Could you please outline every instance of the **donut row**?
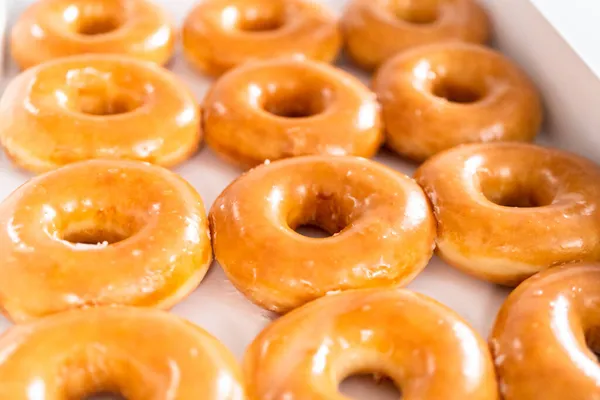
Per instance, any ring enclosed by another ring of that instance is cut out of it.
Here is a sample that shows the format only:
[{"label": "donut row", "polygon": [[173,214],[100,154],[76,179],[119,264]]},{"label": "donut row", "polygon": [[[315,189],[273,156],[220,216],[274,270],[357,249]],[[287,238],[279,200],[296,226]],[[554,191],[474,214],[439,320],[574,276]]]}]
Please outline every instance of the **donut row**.
[{"label": "donut row", "polygon": [[[471,144],[448,150],[422,165],[415,173],[416,181],[383,165],[362,158],[313,156],[297,157],[256,167],[232,182],[216,199],[207,218],[201,198],[185,180],[161,167],[130,161],[91,160],[72,164],[33,178],[0,203],[0,236],[2,263],[0,270],[0,305],[14,321],[23,321],[70,308],[107,304],[123,304],[169,308],[198,286],[212,260],[212,251],[232,283],[253,302],[272,311],[285,313],[313,299],[342,290],[375,287],[398,287],[409,283],[427,264],[435,249],[447,263],[484,280],[513,287],[539,271],[564,263],[600,260],[600,168],[589,161],[569,153],[528,144],[500,143],[491,145]],[[332,237],[318,240],[300,235],[294,230],[303,225],[319,226]]]},{"label": "donut row", "polygon": [[[537,272],[558,264],[599,259],[598,166],[572,154],[527,144],[500,143],[464,145],[436,156],[416,171],[416,181],[374,162],[356,157],[307,156],[274,162],[252,169],[228,186],[212,206],[207,220],[201,198],[185,180],[159,166],[129,161],[92,160],[71,164],[31,179],[0,204],[0,257],[0,309],[15,322],[27,324],[13,328],[0,339],[0,346],[12,349],[0,365],[0,382],[4,365],[10,378],[24,383],[5,390],[25,391],[39,372],[11,367],[25,362],[40,345],[51,360],[66,351],[57,332],[77,331],[75,346],[84,346],[106,333],[109,348],[138,339],[147,323],[127,322],[136,311],[119,307],[134,306],[168,309],[196,288],[207,271],[213,252],[230,280],[248,299],[269,310],[288,314],[266,329],[248,350],[245,363],[246,389],[258,399],[334,393],[343,377],[362,371],[377,371],[391,377],[404,392],[432,399],[456,385],[456,398],[496,399],[497,391],[491,358],[477,334],[452,311],[421,295],[398,289],[412,280],[426,266],[437,241],[437,252],[450,264],[489,281],[515,285]],[[530,365],[541,362],[551,375],[554,352],[565,351],[565,386],[583,380],[580,390],[597,383],[575,368],[583,357],[597,369],[586,341],[595,347],[593,314],[594,284],[600,266],[587,264],[552,268],[526,281],[512,293],[500,314],[490,343],[505,398],[522,399],[538,391],[543,379],[529,381]],[[138,398],[137,390],[161,390],[118,383],[118,373],[101,370],[110,364],[132,377],[128,362],[145,363],[143,353],[118,358],[116,350],[94,354],[72,354],[72,363],[93,369],[96,388],[87,375],[73,381],[61,381],[53,391],[118,391]],[[237,374],[224,347],[217,346],[218,352],[172,361],[192,370],[205,362],[214,377],[222,367],[237,383]],[[156,352],[165,359],[197,340],[204,348],[215,340],[189,327],[190,340]],[[333,234],[330,238],[316,239],[297,234],[296,226],[314,224]],[[429,372],[417,363],[423,350],[441,367]],[[170,317],[148,311],[136,317],[151,325]],[[230,394],[216,398],[241,398],[240,385],[227,386]],[[132,330],[120,343],[120,325]],[[427,376],[427,385],[414,383],[414,378]],[[593,320],[576,326],[569,321],[589,318]],[[57,366],[40,363],[41,370],[56,370]],[[199,389],[188,381],[190,394]],[[536,352],[551,351],[546,358]],[[529,170],[522,169],[527,158]]]},{"label": "donut row", "polygon": [[[481,9],[470,0],[448,1],[441,4],[395,4],[385,1],[352,1],[342,21],[350,55],[371,67],[385,62],[371,81],[373,92],[352,75],[322,62],[334,60],[340,36],[336,21],[322,7],[302,0],[253,1],[203,0],[190,14],[183,29],[184,47],[193,64],[209,70],[229,71],[216,81],[198,108],[192,94],[174,74],[148,61],[165,62],[172,53],[174,30],[161,10],[145,0],[78,1],[44,0],[35,3],[24,12],[11,32],[13,57],[26,70],[9,84],[0,102],[0,142],[16,165],[35,172],[43,172],[71,162],[95,158],[128,159],[154,163],[168,167],[184,161],[197,151],[203,136],[216,154],[246,169],[268,161],[303,155],[338,155],[373,156],[385,140],[388,147],[407,158],[420,162],[439,152],[465,142],[533,141],[542,121],[540,98],[526,74],[502,55],[478,44],[487,38],[487,20]],[[366,51],[372,57],[368,62],[361,54]]]},{"label": "donut row", "polygon": [[116,394],[128,399],[209,399],[219,400],[309,398],[342,399],[337,387],[345,377],[358,373],[377,373],[391,378],[407,399],[479,399],[484,400],[509,399],[589,399],[598,394],[597,359],[592,350],[597,351],[596,311],[600,264],[582,264],[551,269],[531,278],[513,292],[498,315],[490,341],[491,354],[482,339],[456,313],[426,296],[401,289],[360,289],[320,298],[285,315],[262,331],[246,350],[241,369],[227,348],[204,330],[173,315],[148,308],[100,307],[67,311],[11,328],[1,336],[0,394],[3,398],[18,399],[50,397],[59,399],[86,398],[99,394]]},{"label": "donut row", "polygon": [[[185,19],[181,32],[184,54],[192,66],[204,73],[218,75],[233,67],[252,60],[298,55],[311,59],[329,62],[335,61],[343,41],[351,59],[366,69],[373,69],[392,56],[409,48],[434,42],[452,40],[473,43],[485,43],[489,36],[489,22],[484,10],[472,0],[401,2],[358,0],[351,1],[339,23],[330,11],[316,3],[306,0],[204,0],[198,2]],[[24,69],[57,58],[86,53],[116,54],[127,55],[164,65],[172,58],[177,34],[171,19],[163,9],[147,0],[42,0],[33,4],[21,15],[12,31],[11,48],[13,57],[20,67]]]},{"label": "donut row", "polygon": [[[72,162],[96,158],[126,159],[150,162],[168,167],[184,161],[197,151],[204,134],[209,146],[223,158],[243,168],[249,168],[267,161],[305,155],[349,155],[372,157],[384,140],[384,126],[389,147],[405,157],[420,161],[463,142],[532,141],[541,123],[541,109],[537,94],[524,75],[501,55],[491,50],[466,44],[439,44],[416,49],[391,60],[380,69],[373,82],[374,94],[357,79],[346,72],[320,62],[290,58],[282,58],[245,64],[226,73],[209,90],[199,111],[193,95],[174,74],[158,66],[126,57],[110,55],[82,55],[51,61],[29,69],[10,82],[0,101],[0,142],[16,165],[35,172],[47,171]],[[480,97],[467,106],[453,96],[463,96],[471,85],[476,87]],[[445,69],[447,77],[436,77],[435,69]],[[474,71],[466,75],[462,72],[467,66]]]}]

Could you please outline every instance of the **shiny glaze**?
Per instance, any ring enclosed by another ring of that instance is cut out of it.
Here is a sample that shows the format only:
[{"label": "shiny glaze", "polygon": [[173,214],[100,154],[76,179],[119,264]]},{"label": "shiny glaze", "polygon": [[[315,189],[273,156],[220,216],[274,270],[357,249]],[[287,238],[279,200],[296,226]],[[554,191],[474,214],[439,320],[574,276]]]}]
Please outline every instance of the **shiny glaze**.
[{"label": "shiny glaze", "polygon": [[366,70],[372,70],[394,55],[413,47],[444,41],[460,41],[476,43],[485,43],[489,36],[489,21],[483,9],[473,0],[421,0],[417,1],[407,0],[351,0],[342,18],[341,25],[344,33],[346,50],[353,61]]},{"label": "shiny glaze", "polygon": [[174,29],[170,20],[158,6],[147,0],[38,0],[27,8],[17,21],[11,32],[11,51],[13,57],[22,70],[46,61],[62,57],[87,53],[118,54],[127,55],[161,64],[166,63],[172,56],[175,37]]},{"label": "shiny glaze", "polygon": [[212,258],[207,220],[201,198],[187,182],[168,170],[138,162],[94,160],[70,165],[34,178],[19,188],[0,204],[0,306],[11,319],[18,322],[77,307],[120,304],[169,308],[194,289],[204,276]]},{"label": "shiny glaze", "polygon": [[403,156],[419,161],[423,160],[439,152],[464,143],[503,141],[532,141],[541,126],[542,108],[538,93],[526,75],[509,60],[499,53],[481,46],[463,43],[441,43],[410,50],[391,59],[380,68],[373,82],[373,87],[382,105],[382,113],[386,129],[387,145]]},{"label": "shiny glaze", "polygon": [[84,310],[73,310],[23,325],[12,327],[0,337],[0,398],[16,400],[37,399],[53,400],[86,399],[95,394],[113,392],[129,400],[240,400],[244,398],[241,370],[233,356],[222,343],[201,328],[168,313],[150,309],[121,307],[103,307]]},{"label": "shiny glaze", "polygon": [[170,72],[153,64],[121,56],[101,55],[81,55],[49,62],[27,70],[10,82],[0,101],[0,141],[13,161],[22,167],[37,172],[46,171],[71,162],[94,158],[133,159],[171,166],[188,158],[197,148],[201,137],[198,107],[192,93]]},{"label": "shiny glaze", "polygon": [[485,343],[461,317],[443,305],[426,296],[401,289],[362,289],[325,297],[314,301],[284,316],[266,328],[249,347],[244,358],[243,368],[250,400],[317,399],[340,400],[349,399],[338,392],[338,385],[344,378],[357,373],[374,373],[389,376],[402,391],[402,400],[497,400],[498,396],[492,361]]},{"label": "shiny glaze", "polygon": [[588,400],[600,398],[600,368],[597,357],[592,351],[599,352],[600,302],[600,264],[581,264],[581,265],[557,267],[540,273],[527,280],[511,293],[498,315],[490,340],[490,345],[493,352],[502,394],[505,400]]},{"label": "shiny glaze", "polygon": [[341,45],[341,35],[335,17],[326,9],[315,2],[304,0],[203,0],[190,13],[184,23],[182,37],[185,56],[194,68],[206,74],[219,75],[231,68],[249,60],[266,59],[281,56],[299,55],[312,59],[328,62],[334,62]]},{"label": "shiny glaze", "polygon": [[[236,180],[217,198],[209,214],[215,256],[234,285],[252,301],[267,309],[282,313],[328,293],[355,288],[400,286],[408,283],[424,268],[432,254],[435,230],[434,220],[425,196],[420,188],[410,178],[375,162],[355,157],[306,156],[284,160],[257,167]],[[317,225],[334,236],[326,238],[314,238],[303,236],[294,231],[299,225]]]},{"label": "shiny glaze", "polygon": [[202,114],[203,124],[207,142],[217,153],[231,162],[246,168],[255,166],[264,162],[290,157],[315,154],[330,155],[353,155],[371,157],[376,153],[383,139],[383,130],[377,101],[374,94],[356,78],[341,70],[321,62],[290,58],[248,63],[225,74],[211,88],[204,101]]},{"label": "shiny glaze", "polygon": [[562,151],[524,143],[497,143],[464,145],[439,154],[426,162],[417,171],[415,177],[431,200],[438,225],[437,252],[448,263],[471,274],[493,282],[514,286],[539,271],[555,265],[576,261],[600,260],[600,168],[584,158]]}]

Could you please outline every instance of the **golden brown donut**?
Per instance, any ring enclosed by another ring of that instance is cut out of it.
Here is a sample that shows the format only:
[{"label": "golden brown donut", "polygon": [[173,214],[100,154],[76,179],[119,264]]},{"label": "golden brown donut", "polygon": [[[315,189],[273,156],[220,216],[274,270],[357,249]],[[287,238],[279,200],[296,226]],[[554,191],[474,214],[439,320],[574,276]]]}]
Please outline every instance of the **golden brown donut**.
[{"label": "golden brown donut", "polygon": [[[304,156],[276,162],[255,168],[232,183],[214,202],[209,215],[213,247],[217,259],[232,283],[253,302],[269,310],[284,313],[311,300],[329,293],[350,289],[372,287],[396,287],[409,283],[425,266],[433,253],[435,228],[434,220],[425,196],[413,180],[393,170],[372,161],[355,157]],[[317,226],[333,235],[327,238],[310,238],[295,232],[296,228],[305,225]]]},{"label": "golden brown donut", "polygon": [[37,172],[49,170],[71,162],[94,158],[133,159],[171,166],[185,160],[197,149],[201,137],[198,107],[191,92],[171,72],[152,64],[127,57],[104,55],[82,55],[49,62],[23,72],[8,85],[0,101],[0,141],[10,158],[21,167]]},{"label": "golden brown donut", "polygon": [[167,63],[173,53],[175,34],[171,21],[159,7],[150,1],[144,0],[38,0],[27,8],[17,21],[11,32],[11,49],[13,58],[23,70],[46,61],[67,56],[89,53],[116,54],[126,55],[161,64]]},{"label": "golden brown donut", "polygon": [[377,151],[383,139],[382,125],[379,113],[379,106],[374,94],[356,78],[341,70],[320,62],[288,58],[249,63],[233,70],[220,78],[210,90],[204,101],[202,116],[207,144],[221,156],[231,162],[246,168],[258,165],[267,160],[272,161],[284,158],[310,154],[373,156]]},{"label": "golden brown donut", "polygon": [[400,154],[420,162],[439,152],[464,143],[503,141],[532,141],[541,126],[542,108],[537,91],[526,75],[503,55],[485,47],[463,43],[442,43],[409,50],[391,59],[380,68],[373,82],[373,87],[381,103],[388,147]]},{"label": "golden brown donut", "polygon": [[475,0],[430,0],[408,1],[386,0],[351,0],[342,18],[341,24],[345,39],[346,50],[353,61],[364,69],[372,70],[394,55],[410,48],[445,41],[458,41],[476,43],[485,43],[489,36],[489,21],[484,11]]},{"label": "golden brown donut", "polygon": [[0,398],[15,400],[38,399],[87,399],[101,393],[119,394],[125,399],[166,400],[240,400],[245,399],[241,371],[234,357],[222,343],[201,328],[168,313],[150,309],[121,307],[102,307],[83,310],[72,310],[27,324],[12,327],[0,337]]},{"label": "golden brown donut", "polygon": [[185,19],[182,33],[184,54],[191,65],[201,72],[212,75],[218,75],[235,66],[251,60],[266,59],[282,56],[300,55],[307,58],[328,62],[334,62],[341,45],[341,35],[335,17],[326,9],[315,2],[307,0],[201,0]]},{"label": "golden brown donut", "polygon": [[596,354],[600,351],[600,308],[600,264],[581,264],[574,266],[555,267],[531,277],[513,291],[501,309],[495,324],[490,341],[499,378],[501,392],[505,400],[586,400],[600,398],[600,368]]},{"label": "golden brown donut", "polygon": [[212,258],[208,225],[202,201],[196,191],[180,177],[165,169],[140,162],[93,160],[73,164],[34,178],[19,188],[0,204],[0,289],[0,307],[14,321],[19,322],[76,307],[120,304],[169,308],[195,289],[207,271]]},{"label": "golden brown donut", "polygon": [[415,177],[430,199],[438,223],[437,252],[446,262],[479,278],[506,285],[514,286],[539,271],[555,265],[570,262],[600,260],[600,168],[586,159],[563,151],[522,143],[497,143],[464,145],[439,154],[426,162],[417,171]]},{"label": "golden brown donut", "polygon": [[338,393],[338,385],[345,378],[355,374],[372,373],[388,375],[402,391],[402,400],[497,400],[498,396],[492,361],[485,343],[459,315],[429,297],[401,289],[362,289],[325,297],[314,301],[282,317],[266,328],[249,347],[244,358],[243,368],[249,400],[317,399],[344,400],[348,398]]}]

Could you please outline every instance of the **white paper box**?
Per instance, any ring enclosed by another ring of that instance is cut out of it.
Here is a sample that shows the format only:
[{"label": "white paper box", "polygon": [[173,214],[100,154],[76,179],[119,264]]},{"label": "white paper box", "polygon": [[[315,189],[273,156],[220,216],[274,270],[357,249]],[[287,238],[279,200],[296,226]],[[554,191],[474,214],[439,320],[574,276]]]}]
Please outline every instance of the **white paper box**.
[{"label": "white paper box", "polygon": [[579,153],[600,162],[600,25],[600,3],[587,0],[488,0],[487,4],[494,23],[498,47],[506,54],[518,62],[529,74],[541,90],[546,110],[546,121],[545,128],[553,145]]},{"label": "white paper box", "polygon": [[[569,43],[577,42],[577,35],[567,41],[569,26],[556,30],[549,21],[560,19],[544,2],[553,3],[554,0],[487,0],[486,4],[490,11],[495,25],[495,39],[500,49],[513,58],[529,73],[540,89],[545,100],[549,140],[554,145],[570,149],[600,161],[600,140],[596,131],[600,126],[600,81],[589,65],[598,67],[599,53],[588,57],[588,65],[577,53],[590,52],[590,46],[574,47]],[[174,308],[174,312],[202,326],[220,339],[240,358],[245,348],[257,333],[275,317],[246,300],[226,279],[218,264],[214,263],[206,278],[192,295]],[[438,299],[457,311],[483,335],[487,335],[500,305],[508,291],[499,287],[470,277],[446,265],[435,257],[425,270],[408,287]],[[185,178],[199,191],[208,209],[216,197],[241,171],[220,160],[205,146],[198,154],[175,170]],[[200,101],[212,81],[192,71],[179,54],[169,68],[186,80]],[[32,175],[13,168],[3,154],[0,163],[0,199],[4,198],[19,185]],[[413,165],[386,151],[382,151],[375,159],[410,175],[415,170]],[[180,23],[193,5],[194,0],[161,0]],[[349,384],[345,389],[355,396],[373,392],[359,380]],[[30,0],[19,0],[12,3],[11,21]],[[320,0],[339,12],[346,0]],[[377,388],[371,398],[392,399],[392,393]],[[368,77],[350,66],[342,65],[367,81]],[[18,72],[11,63],[5,78]],[[0,331],[10,326],[6,320],[0,319]],[[6,79],[0,83],[0,88],[6,84]],[[600,35],[595,34],[596,41]]]}]

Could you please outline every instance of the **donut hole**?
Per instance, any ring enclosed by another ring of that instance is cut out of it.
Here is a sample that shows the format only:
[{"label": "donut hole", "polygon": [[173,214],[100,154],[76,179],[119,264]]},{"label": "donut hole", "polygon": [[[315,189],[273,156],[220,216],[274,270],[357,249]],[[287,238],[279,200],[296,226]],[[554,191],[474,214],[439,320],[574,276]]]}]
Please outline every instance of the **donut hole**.
[{"label": "donut hole", "polygon": [[351,399],[362,400],[378,399],[379,400],[397,400],[402,398],[401,391],[391,378],[382,374],[354,374],[344,379],[340,384],[338,389],[341,394]]},{"label": "donut hole", "polygon": [[328,99],[322,90],[301,89],[297,87],[297,90],[281,90],[271,94],[265,101],[263,106],[264,110],[276,116],[286,118],[308,118],[322,113],[327,107]]},{"label": "donut hole", "polygon": [[114,31],[120,28],[123,24],[125,18],[122,0],[82,0],[77,4],[71,4],[62,11],[62,17],[64,21],[74,33],[84,36],[90,36],[103,35]]},{"label": "donut hole", "polygon": [[[82,365],[82,367],[86,367],[90,370],[76,371],[64,370],[70,375],[65,378],[64,399],[81,400],[129,400],[125,394],[125,390],[121,390],[121,382],[116,382],[110,378],[110,374],[101,367],[92,364],[90,365]],[[129,391],[128,395],[132,398],[134,394]],[[108,364],[113,364],[109,360]]]},{"label": "donut hole", "polygon": [[474,103],[482,99],[484,95],[480,89],[464,83],[448,80],[442,80],[433,83],[432,94],[437,97],[442,98],[450,102],[464,104]]},{"label": "donut hole", "polygon": [[61,355],[60,362],[55,368],[56,382],[60,383],[59,390],[54,391],[60,395],[52,398],[75,400],[127,400],[156,398],[155,394],[163,390],[162,381],[147,375],[147,368],[137,360],[133,359],[126,349],[114,344],[110,340],[104,345],[99,341],[103,338],[98,337],[84,343],[79,343],[68,348]]},{"label": "donut hole", "polygon": [[550,205],[555,198],[555,194],[550,185],[547,185],[543,180],[539,180],[535,177],[524,175],[519,175],[520,179],[506,171],[497,176],[491,175],[480,177],[481,190],[484,196],[491,202],[500,206],[518,208],[525,208],[540,207]]},{"label": "donut hole", "polygon": [[316,238],[327,238],[338,232],[331,233],[320,227],[316,225],[312,224],[303,224],[295,228],[295,232],[299,234],[307,237]]},{"label": "donut hole", "polygon": [[131,112],[142,106],[143,102],[140,98],[127,93],[116,93],[110,94],[99,92],[101,93],[95,93],[84,90],[81,90],[77,101],[77,111],[78,111],[84,114],[100,116],[107,116],[123,114]]},{"label": "donut hole", "polygon": [[297,233],[301,235],[313,238],[326,238],[334,236],[340,233],[352,223],[358,217],[358,213],[353,196],[332,193],[318,189],[312,192],[307,188],[303,188],[304,196],[299,202],[298,206],[291,209],[287,218],[288,226]]},{"label": "donut hole", "polygon": [[253,18],[243,18],[237,21],[236,28],[242,31],[251,32],[258,32],[273,31],[281,28],[284,24],[283,18],[279,16],[266,16],[258,15]]},{"label": "donut hole", "polygon": [[500,191],[496,190],[482,190],[487,199],[496,204],[505,207],[526,208],[539,207],[548,205],[552,202],[542,196],[536,191],[525,188],[509,188]]},{"label": "donut hole", "polygon": [[596,358],[596,362],[600,362],[600,328],[591,328],[586,332],[585,337],[587,346]]},{"label": "donut hole", "polygon": [[116,30],[123,24],[117,15],[102,14],[100,15],[91,15],[81,18],[77,25],[76,32],[82,35],[97,35],[106,34]]},{"label": "donut hole", "polygon": [[108,116],[129,113],[143,106],[153,89],[151,85],[145,83],[133,76],[131,71],[118,68],[112,71],[106,67],[91,68],[74,68],[67,71],[64,77],[64,85],[55,91],[55,96],[59,104],[68,108],[75,112],[91,115],[102,116]]},{"label": "donut hole", "polygon": [[515,193],[508,193],[498,197],[488,197],[488,199],[498,205],[506,207],[524,208],[539,207],[544,205],[538,200],[534,194],[530,193],[520,192]]},{"label": "donut hole", "polygon": [[438,9],[436,6],[429,4],[420,4],[417,1],[417,4],[412,3],[407,7],[396,7],[395,14],[398,19],[411,24],[420,25],[424,25],[431,24],[437,21],[438,17]]},{"label": "donut hole", "polygon": [[62,240],[78,245],[90,245],[103,246],[115,244],[125,240],[133,236],[141,228],[141,224],[133,218],[127,218],[126,216],[110,215],[106,218],[99,213],[100,218],[95,220],[72,221],[62,228],[59,235]]},{"label": "donut hole", "polygon": [[82,400],[127,400],[124,396],[118,393],[102,392],[98,393],[96,393],[85,397],[84,396]]},{"label": "donut hole", "polygon": [[79,230],[72,230],[65,233],[62,239],[75,244],[84,244],[93,245],[112,244],[117,243],[131,237],[127,233],[115,230],[110,230],[92,227]]}]

